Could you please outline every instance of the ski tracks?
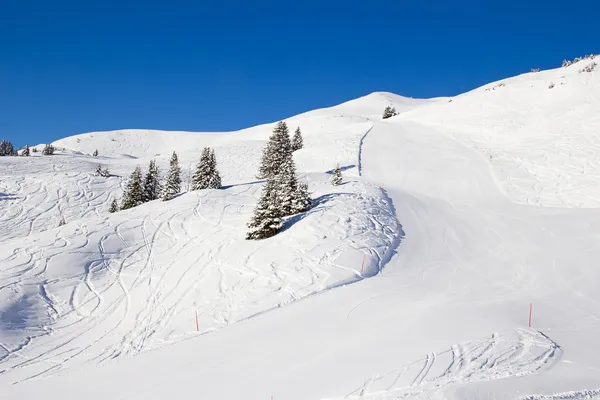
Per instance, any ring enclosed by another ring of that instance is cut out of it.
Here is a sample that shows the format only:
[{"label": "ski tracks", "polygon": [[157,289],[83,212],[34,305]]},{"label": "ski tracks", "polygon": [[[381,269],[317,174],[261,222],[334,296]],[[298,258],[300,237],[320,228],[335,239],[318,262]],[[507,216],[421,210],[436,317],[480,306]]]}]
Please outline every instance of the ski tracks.
[{"label": "ski tracks", "polygon": [[[433,352],[428,354],[422,359],[403,365],[387,374],[369,377],[361,387],[341,398],[382,399],[416,398],[426,394],[431,394],[451,385],[458,385],[493,380],[515,376],[522,376],[535,373],[544,368],[550,368],[562,354],[560,346],[543,333],[532,329],[517,329],[513,332],[502,336],[495,334],[487,339],[453,345],[448,349],[439,353]],[[537,400],[538,397],[528,397],[523,399]]]}]

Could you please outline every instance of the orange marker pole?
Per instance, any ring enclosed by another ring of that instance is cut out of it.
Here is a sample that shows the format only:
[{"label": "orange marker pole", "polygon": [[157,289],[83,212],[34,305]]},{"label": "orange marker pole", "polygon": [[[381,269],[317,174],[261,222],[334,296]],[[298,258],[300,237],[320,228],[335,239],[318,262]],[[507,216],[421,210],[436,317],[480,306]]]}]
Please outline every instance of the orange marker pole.
[{"label": "orange marker pole", "polygon": [[529,321],[528,325],[530,329],[531,327],[532,311],[532,303],[530,303],[529,317]]}]

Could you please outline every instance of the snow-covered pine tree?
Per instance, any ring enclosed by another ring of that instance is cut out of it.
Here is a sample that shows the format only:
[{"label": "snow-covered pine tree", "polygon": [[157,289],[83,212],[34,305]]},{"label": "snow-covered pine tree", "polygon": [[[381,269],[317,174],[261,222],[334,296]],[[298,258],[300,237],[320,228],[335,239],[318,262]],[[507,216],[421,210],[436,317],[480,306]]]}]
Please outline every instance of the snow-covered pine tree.
[{"label": "snow-covered pine tree", "polygon": [[394,107],[388,106],[387,106],[384,111],[382,118],[382,119],[386,119],[394,116],[398,114],[397,113]]},{"label": "snow-covered pine tree", "polygon": [[112,198],[114,199],[112,200],[108,211],[110,212],[108,213],[114,213],[119,211],[118,203],[117,202],[116,198]]},{"label": "snow-covered pine tree", "polygon": [[155,160],[151,160],[149,164],[148,171],[145,176],[144,181],[143,190],[144,198],[144,202],[152,201],[158,199],[161,193],[161,186],[159,174],[159,170],[156,164]]},{"label": "snow-covered pine tree", "polygon": [[281,166],[279,173],[274,177],[277,193],[278,204],[282,212],[281,216],[286,216],[295,214],[306,211],[311,206],[311,200],[308,192],[307,185],[299,182],[297,177],[295,165],[291,154],[290,153]]},{"label": "snow-covered pine tree", "polygon": [[168,173],[163,196],[163,201],[167,201],[172,199],[181,192],[181,178],[180,176],[181,172],[176,152],[173,152],[170,162],[170,167]]},{"label": "snow-covered pine tree", "polygon": [[208,188],[209,180],[210,176],[211,158],[211,152],[209,147],[205,147],[202,152],[199,163],[197,165],[196,169],[192,178],[191,190],[200,190]]},{"label": "snow-covered pine tree", "polygon": [[30,150],[28,145],[26,144],[24,147],[24,148],[21,155],[24,156],[30,156]]},{"label": "snow-covered pine tree", "polygon": [[276,181],[276,177],[268,177],[265,185],[262,190],[260,199],[254,211],[254,215],[248,226],[249,230],[246,236],[246,240],[259,240],[274,236],[282,228],[281,210],[278,203]]},{"label": "snow-covered pine tree", "polygon": [[66,223],[64,216],[63,218],[62,216],[60,220],[59,221],[58,227],[59,225],[59,227],[65,225]]},{"label": "snow-covered pine tree", "polygon": [[11,142],[10,141],[2,140],[0,143],[0,156],[12,156],[14,153],[14,148]]},{"label": "snow-covered pine tree", "polygon": [[43,155],[53,155],[55,151],[55,147],[51,144],[46,144],[42,152]]},{"label": "snow-covered pine tree", "polygon": [[142,183],[142,176],[140,167],[136,165],[136,167],[132,173],[126,187],[126,189],[122,200],[121,209],[124,210],[138,206],[144,202],[144,197]]},{"label": "snow-covered pine tree", "polygon": [[263,179],[276,174],[287,155],[291,153],[291,143],[288,130],[287,125],[284,121],[280,121],[275,127],[263,152],[260,168],[259,169],[258,178]]},{"label": "snow-covered pine tree", "polygon": [[297,128],[294,135],[292,139],[291,145],[292,151],[296,151],[302,148],[303,148],[303,140],[301,132],[300,127],[297,127]]},{"label": "snow-covered pine tree", "polygon": [[338,163],[336,166],[336,167],[333,172],[332,183],[332,185],[337,186],[342,184],[342,172],[340,167]]},{"label": "snow-covered pine tree", "polygon": [[99,154],[97,149],[93,152],[93,156],[95,157],[99,156],[97,155]]},{"label": "snow-covered pine tree", "polygon": [[37,153],[38,151],[36,147],[33,147],[31,151],[34,153]]},{"label": "snow-covered pine tree", "polygon": [[210,173],[208,181],[208,189],[220,189],[222,184],[220,175],[217,169],[217,163],[215,153],[212,148],[210,151],[210,158],[209,163],[210,169]]}]

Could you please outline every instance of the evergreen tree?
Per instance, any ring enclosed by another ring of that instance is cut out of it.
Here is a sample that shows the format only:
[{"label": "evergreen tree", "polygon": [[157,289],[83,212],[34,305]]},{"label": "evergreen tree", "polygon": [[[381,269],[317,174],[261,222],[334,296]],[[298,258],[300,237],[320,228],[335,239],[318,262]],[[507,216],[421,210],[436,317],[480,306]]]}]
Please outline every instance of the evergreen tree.
[{"label": "evergreen tree", "polygon": [[205,147],[202,152],[200,160],[197,166],[194,174],[192,178],[192,190],[200,190],[205,189],[209,187],[210,172],[211,164],[211,152],[209,147]]},{"label": "evergreen tree", "polygon": [[274,236],[282,228],[281,210],[277,198],[276,178],[270,177],[263,188],[259,201],[254,211],[254,215],[248,226],[249,230],[246,236],[247,240],[258,240]]},{"label": "evergreen tree", "polygon": [[280,121],[274,129],[264,150],[258,175],[259,179],[267,178],[277,173],[286,157],[291,153],[291,143],[287,126],[284,121]]},{"label": "evergreen tree", "polygon": [[142,184],[142,177],[141,170],[138,165],[134,170],[131,175],[124,194],[122,200],[121,209],[124,210],[138,206],[144,202],[144,196]]},{"label": "evergreen tree", "polygon": [[95,157],[99,156],[97,155],[99,154],[97,149],[93,152],[93,156]]},{"label": "evergreen tree", "polygon": [[66,223],[65,219],[63,218],[65,217],[61,217],[60,221],[59,219],[59,223],[58,225],[59,227],[65,225]]},{"label": "evergreen tree", "polygon": [[28,145],[26,144],[24,147],[22,154],[22,156],[30,156],[30,150]]},{"label": "evergreen tree", "polygon": [[0,156],[10,156],[14,154],[14,148],[11,142],[10,141],[2,140],[0,143]]},{"label": "evergreen tree", "polygon": [[181,171],[179,166],[177,154],[174,151],[172,157],[170,161],[170,166],[167,177],[166,186],[164,191],[163,200],[166,201],[173,199],[177,194],[181,192],[181,179],[180,175]]},{"label": "evergreen tree", "polygon": [[382,118],[385,119],[392,117],[398,114],[394,107],[388,106],[387,106],[384,111]]},{"label": "evergreen tree", "polygon": [[33,147],[31,151],[34,153],[37,153],[38,151],[36,147]]},{"label": "evergreen tree", "polygon": [[276,193],[277,201],[281,210],[281,216],[287,216],[302,212],[307,210],[311,204],[306,185],[298,182],[295,165],[290,154],[283,163],[278,174],[273,178],[276,188]]},{"label": "evergreen tree", "polygon": [[147,174],[145,176],[143,188],[144,202],[152,201],[157,199],[160,197],[161,189],[161,184],[159,178],[159,170],[156,164],[155,160],[151,160],[149,165]]},{"label": "evergreen tree", "polygon": [[342,184],[342,172],[340,168],[339,164],[337,164],[336,167],[333,172],[332,183],[332,185],[337,186]]},{"label": "evergreen tree", "polygon": [[303,148],[303,139],[301,133],[300,127],[297,127],[297,128],[294,135],[292,139],[291,145],[292,151],[296,151],[302,148]]},{"label": "evergreen tree", "polygon": [[46,144],[42,152],[43,155],[53,155],[55,151],[55,147],[51,144]]},{"label": "evergreen tree", "polygon": [[112,198],[114,199],[112,200],[108,211],[110,212],[108,213],[114,213],[119,211],[118,203],[117,202],[116,198]]},{"label": "evergreen tree", "polygon": [[210,173],[208,183],[208,189],[220,189],[222,185],[221,178],[219,173],[217,169],[217,163],[215,153],[211,148],[210,155],[210,161],[209,165],[210,167]]}]

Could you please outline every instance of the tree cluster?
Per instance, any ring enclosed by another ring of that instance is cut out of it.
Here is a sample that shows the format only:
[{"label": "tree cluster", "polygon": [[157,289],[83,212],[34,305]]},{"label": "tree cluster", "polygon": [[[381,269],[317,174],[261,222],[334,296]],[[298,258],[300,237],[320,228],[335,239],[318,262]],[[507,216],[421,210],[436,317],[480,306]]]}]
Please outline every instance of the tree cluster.
[{"label": "tree cluster", "polygon": [[[286,123],[281,120],[274,129],[265,148],[264,148],[258,175],[266,179],[252,219],[248,224],[249,229],[246,238],[255,240],[267,238],[273,236],[279,232],[283,225],[283,219],[287,216],[306,211],[312,205],[307,185],[298,180],[292,154],[294,150]],[[295,131],[301,139],[300,129]]]},{"label": "tree cluster", "polygon": [[384,112],[382,118],[382,119],[386,119],[394,116],[398,114],[395,108],[390,106],[387,106],[384,110]]},{"label": "tree cluster", "polygon": [[13,145],[10,141],[2,140],[0,143],[0,156],[12,156],[16,155]]},{"label": "tree cluster", "polygon": [[42,152],[43,155],[53,155],[56,149],[55,148],[52,144],[46,144]]},{"label": "tree cluster", "polygon": [[[139,166],[133,171],[126,186],[120,207],[115,199],[112,200],[109,210],[110,213],[135,207],[143,203],[159,199],[166,201],[170,200],[177,196],[181,191],[181,170],[176,152],[174,151],[170,160],[170,164],[164,184],[161,181],[160,171],[154,160],[150,161],[147,172],[144,177]],[[214,151],[209,148],[205,148],[198,166],[194,175],[193,190],[208,188],[221,188],[221,179],[216,167],[217,167]]]}]

